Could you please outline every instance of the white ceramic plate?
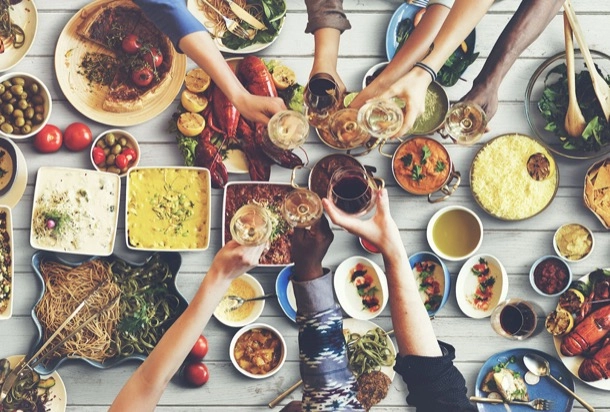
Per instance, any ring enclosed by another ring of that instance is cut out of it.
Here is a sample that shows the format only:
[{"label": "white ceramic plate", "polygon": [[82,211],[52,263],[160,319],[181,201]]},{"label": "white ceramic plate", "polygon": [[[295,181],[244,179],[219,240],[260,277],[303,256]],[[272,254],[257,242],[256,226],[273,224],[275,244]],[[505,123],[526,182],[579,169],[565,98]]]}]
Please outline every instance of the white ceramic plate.
[{"label": "white ceramic plate", "polygon": [[[281,20],[281,24],[277,34],[269,43],[258,43],[236,50],[231,49],[224,45],[221,38],[214,36],[214,40],[217,46],[220,51],[235,54],[251,54],[262,50],[274,43],[279,36],[283,28],[286,16],[284,15]],[[211,28],[212,23],[204,14],[198,0],[187,0],[187,8],[210,32],[210,34],[215,35]]]},{"label": "white ceramic plate", "polygon": [[[369,331],[379,327],[378,325],[371,321],[367,320],[348,318],[343,318],[343,329],[348,330],[352,333],[356,333],[362,335],[366,334]],[[392,381],[395,376],[395,372],[393,366],[385,366],[381,367],[380,371],[387,375]],[[394,356],[396,356],[396,349],[392,340],[388,335],[386,338],[389,348]]]},{"label": "white ceramic plate", "polygon": [[[66,389],[63,381],[59,374],[55,371],[50,375],[42,375],[41,378],[45,379],[52,376],[55,380],[55,385],[49,390],[49,401],[45,404],[47,412],[62,412],[66,410],[67,402],[67,398]],[[8,360],[12,368],[20,362],[24,355],[13,355],[5,358]]]},{"label": "white ceramic plate", "polygon": [[0,204],[2,204],[14,208],[18,203],[22,197],[26,188],[28,179],[28,171],[25,157],[17,145],[9,139],[6,139],[9,143],[13,145],[15,150],[17,161],[17,169],[15,179],[11,188],[9,191],[0,197]]},{"label": "white ceramic plate", "polygon": [[6,71],[11,69],[19,63],[26,55],[29,51],[34,41],[36,35],[38,22],[38,16],[37,9],[33,0],[22,0],[21,3],[9,7],[9,12],[12,22],[19,26],[24,30],[25,36],[24,44],[19,48],[14,48],[12,41],[9,44],[8,39],[3,38],[5,50],[0,56],[0,72]]},{"label": "white ceramic plate", "polygon": [[[115,174],[82,169],[54,167],[42,167],[38,170],[34,195],[30,235],[30,244],[35,249],[84,255],[109,256],[113,252],[118,220],[119,203],[121,187],[119,176]],[[56,227],[50,230],[46,225],[49,219],[55,221]]]},{"label": "white ceramic plate", "polygon": [[[458,275],[456,283],[456,297],[458,305],[464,314],[472,318],[482,318],[489,317],[496,306],[505,299],[508,291],[508,278],[506,270],[500,261],[495,256],[484,254],[478,254],[473,256],[464,263]],[[479,287],[480,283],[492,278],[495,279],[494,284],[488,290],[491,292],[488,298],[486,305],[477,305],[474,300],[475,292]],[[484,259],[487,263],[490,271],[489,275],[483,276],[476,276],[472,269],[475,265],[480,263],[479,259]]]},{"label": "white ceramic plate", "polygon": [[[335,293],[340,304],[344,311],[352,318],[368,320],[377,316],[382,312],[386,305],[388,300],[388,288],[386,276],[382,269],[374,262],[364,257],[354,256],[343,261],[336,269],[333,280]],[[379,301],[377,309],[371,310],[363,305],[363,297],[359,295],[357,285],[358,279],[351,281],[351,277],[358,264],[364,265],[367,273],[361,277],[372,276],[372,280],[371,287],[375,287],[379,290],[374,295]],[[371,273],[371,268],[374,273]]]}]

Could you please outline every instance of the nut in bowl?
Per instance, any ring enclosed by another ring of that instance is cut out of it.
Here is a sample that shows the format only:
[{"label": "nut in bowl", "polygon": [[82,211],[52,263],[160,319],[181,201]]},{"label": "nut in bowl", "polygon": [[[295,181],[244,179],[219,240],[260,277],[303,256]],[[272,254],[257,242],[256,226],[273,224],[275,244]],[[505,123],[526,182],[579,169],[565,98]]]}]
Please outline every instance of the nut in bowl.
[{"label": "nut in bowl", "polygon": [[532,266],[530,273],[530,282],[534,290],[542,296],[552,297],[560,295],[567,290],[572,280],[572,272],[568,264],[562,259],[558,257],[549,255],[539,258]]},{"label": "nut in bowl", "polygon": [[237,308],[233,309],[235,301],[226,297],[231,296],[237,296],[244,299],[250,299],[264,294],[264,291],[260,283],[252,276],[248,274],[244,274],[232,281],[225,295],[215,310],[213,315],[222,323],[231,327],[242,327],[256,321],[262,313],[264,308],[264,300],[259,300],[246,302]]},{"label": "nut in bowl", "polygon": [[261,323],[253,323],[240,329],[233,337],[230,344],[230,358],[233,364],[239,372],[248,377],[256,379],[268,378],[278,372],[284,364],[286,357],[286,342],[278,330],[269,325]]},{"label": "nut in bowl", "polygon": [[451,206],[447,206],[437,211],[430,220],[427,226],[427,239],[433,251],[443,259],[451,261],[457,261],[469,258],[478,250],[482,243],[483,237],[483,227],[480,218],[471,210],[462,206],[455,205]]},{"label": "nut in bowl", "polygon": [[374,262],[364,257],[356,256],[347,259],[340,264],[337,268],[334,275],[334,288],[339,302],[344,311],[351,317],[357,319],[368,320],[374,318],[380,314],[386,306],[389,294],[386,276],[380,267]]},{"label": "nut in bowl", "polygon": [[591,254],[594,246],[594,239],[592,231],[586,226],[576,223],[565,224],[558,228],[554,235],[553,242],[554,248],[557,255],[571,262],[577,262],[583,260]]},{"label": "nut in bowl", "polygon": [[140,157],[140,148],[136,139],[132,134],[120,129],[110,129],[100,134],[94,141],[91,147],[90,156],[93,165],[96,170],[114,173],[122,177],[126,176],[128,170],[138,165]]},{"label": "nut in bowl", "polygon": [[43,82],[33,75],[21,72],[14,72],[0,76],[0,136],[15,139],[26,139],[36,134],[48,121],[51,115],[52,103],[50,92]]},{"label": "nut in bowl", "polygon": [[448,299],[450,291],[450,274],[448,269],[444,263],[438,256],[433,253],[427,252],[421,252],[413,254],[409,259],[409,262],[418,283],[421,298],[428,312],[429,316],[433,318],[438,311],[445,305]]}]

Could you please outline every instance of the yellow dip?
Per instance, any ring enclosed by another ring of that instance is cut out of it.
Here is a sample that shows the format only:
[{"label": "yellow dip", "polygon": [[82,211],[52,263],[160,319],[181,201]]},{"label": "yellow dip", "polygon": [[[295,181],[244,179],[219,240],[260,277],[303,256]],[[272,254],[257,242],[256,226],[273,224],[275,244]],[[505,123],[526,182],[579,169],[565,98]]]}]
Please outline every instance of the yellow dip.
[{"label": "yellow dip", "polygon": [[555,240],[560,254],[565,258],[569,260],[579,260],[586,256],[591,251],[592,245],[592,237],[589,231],[583,226],[579,224],[568,224],[559,228],[555,235]]},{"label": "yellow dip", "polygon": [[[231,311],[227,311],[232,305],[231,300],[223,298],[219,304],[215,311],[215,316],[232,322],[238,322],[247,318],[251,313],[256,303],[255,301],[246,302],[240,307]],[[231,283],[225,295],[226,296],[234,295],[246,299],[252,298],[256,297],[254,288],[245,280],[241,278],[236,278]]]},{"label": "yellow dip", "polygon": [[127,198],[127,224],[129,244],[135,248],[169,250],[200,249],[207,247],[209,242],[209,185],[208,174],[202,170],[178,168],[143,168],[132,170],[129,174],[129,180]]}]

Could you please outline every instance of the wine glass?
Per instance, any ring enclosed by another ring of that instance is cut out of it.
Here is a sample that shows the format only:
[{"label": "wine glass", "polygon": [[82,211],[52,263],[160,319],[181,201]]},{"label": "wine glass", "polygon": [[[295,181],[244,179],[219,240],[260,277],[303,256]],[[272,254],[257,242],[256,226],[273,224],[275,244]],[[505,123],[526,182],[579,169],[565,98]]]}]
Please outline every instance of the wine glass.
[{"label": "wine glass", "polygon": [[358,124],[358,110],[351,108],[345,108],[335,112],[330,116],[329,123],[329,130],[337,146],[344,148],[353,148],[363,145],[371,136]]},{"label": "wine glass", "polygon": [[473,102],[466,101],[454,104],[447,113],[445,120],[444,132],[456,143],[464,145],[471,145],[478,141],[484,134],[487,124],[487,118],[485,113],[479,105]]},{"label": "wine glass", "polygon": [[340,209],[346,213],[351,215],[358,216],[368,213],[374,205],[378,190],[385,185],[382,179],[372,178],[365,169],[358,167],[348,166],[336,170],[333,174],[330,180],[328,192],[328,198]]},{"label": "wine glass", "polygon": [[402,126],[404,118],[403,112],[399,105],[391,99],[373,99],[365,104],[359,109],[357,119],[359,125],[369,134],[373,136],[384,140],[392,137],[399,131]]},{"label": "wine glass", "polygon": [[304,143],[309,133],[309,125],[306,117],[301,113],[291,110],[286,110],[275,113],[271,118],[268,124],[262,140],[262,150],[272,159],[280,159],[283,151],[295,149]]},{"label": "wine glass", "polygon": [[283,216],[290,225],[294,227],[305,228],[309,228],[320,219],[323,213],[323,208],[321,200],[315,192],[304,188],[296,188],[285,196],[281,211]]},{"label": "wine glass", "polygon": [[306,110],[306,114],[310,125],[317,128],[325,124],[331,114],[336,111],[339,105],[340,91],[338,86],[333,77],[326,73],[316,73],[309,81],[304,93],[304,102]]},{"label": "wine glass", "polygon": [[249,203],[237,210],[230,222],[230,231],[232,238],[242,245],[249,246],[257,246],[265,243],[270,239],[273,228],[271,216],[265,208],[257,204]]}]

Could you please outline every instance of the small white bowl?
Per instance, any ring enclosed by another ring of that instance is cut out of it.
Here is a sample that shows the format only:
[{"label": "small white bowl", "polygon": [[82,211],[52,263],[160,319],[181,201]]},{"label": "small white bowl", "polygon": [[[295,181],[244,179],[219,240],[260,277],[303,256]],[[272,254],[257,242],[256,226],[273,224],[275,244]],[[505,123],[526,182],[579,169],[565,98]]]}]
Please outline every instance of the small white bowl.
[{"label": "small white bowl", "polygon": [[[555,297],[560,295],[568,289],[573,279],[573,275],[570,267],[564,259],[552,255],[542,256],[542,257],[535,261],[530,270],[529,278],[533,289],[540,295],[548,297]],[[543,290],[537,285],[536,278],[536,270],[539,266],[548,261],[552,262],[556,265],[559,265],[566,273],[566,278],[561,285],[561,289],[558,289],[551,293]]]},{"label": "small white bowl", "polygon": [[[592,252],[595,245],[593,233],[588,227],[578,223],[567,223],[558,228],[553,237],[553,246],[557,255],[570,262],[578,262],[583,260],[589,256]],[[575,243],[581,243],[583,248],[588,249],[585,254],[575,248]],[[585,243],[590,242],[588,246]],[[578,234],[574,232],[578,230]]]},{"label": "small white bowl", "polygon": [[[12,72],[0,76],[0,83],[17,78],[23,78],[24,80],[25,91],[28,95],[26,102],[29,104],[33,104],[33,98],[39,95],[42,99],[42,102],[34,106],[42,107],[41,108],[42,113],[34,113],[37,114],[42,114],[42,121],[32,126],[30,132],[21,134],[14,133],[5,133],[0,127],[0,136],[18,140],[28,138],[35,135],[40,129],[46,125],[50,117],[52,109],[52,100],[50,92],[44,83],[34,75],[22,72]],[[38,85],[39,92],[35,95],[30,91],[30,87],[34,83]],[[8,115],[2,110],[0,114],[7,119],[12,119],[12,115]],[[0,98],[3,107],[5,102],[4,98]],[[14,109],[18,109],[17,102],[14,105]]]},{"label": "small white bowl", "polygon": [[[236,319],[234,315],[242,315],[238,308],[236,311],[225,312],[226,307],[221,302],[213,313],[216,319],[227,326],[232,327],[242,327],[256,321],[262,313],[265,305],[265,300],[259,300],[251,302],[252,309],[245,315],[245,317]],[[235,287],[236,282],[243,282],[251,288],[253,292],[251,297],[263,296],[264,292],[263,287],[257,279],[248,274],[244,274],[233,280],[228,292],[225,295],[235,294],[239,296],[239,293],[234,293],[230,290]]]},{"label": "small white bowl", "polygon": [[[103,132],[95,138],[90,149],[90,159],[93,166],[96,170],[100,171],[116,173],[121,177],[125,177],[130,169],[137,166],[139,162],[141,154],[140,147],[135,137],[130,133],[121,129],[111,129]],[[112,154],[113,149],[119,153],[117,154],[124,154],[125,148],[132,148],[135,152],[135,158],[129,162],[127,168],[122,171],[115,164],[111,165],[104,163],[104,166],[98,165],[94,162],[93,155],[95,148],[99,146],[103,150],[108,151],[105,158],[108,159],[108,155]],[[116,141],[113,145],[107,144],[110,140],[107,136],[111,133],[115,136]],[[123,145],[120,144],[120,139],[125,139],[127,144]]]},{"label": "small white bowl", "polygon": [[[506,270],[502,264],[495,256],[487,254],[478,254],[468,259],[463,265],[458,275],[456,282],[456,298],[458,305],[464,314],[472,318],[478,319],[482,318],[489,317],[497,305],[506,299],[509,284]],[[484,275],[477,275],[475,272],[475,265],[482,263],[481,258],[486,262],[489,269],[489,273]],[[484,297],[487,290],[491,292],[489,298],[477,302],[475,292],[480,291],[484,293],[480,297]],[[480,287],[482,283],[491,278],[494,278],[493,284],[486,290],[482,290]]]},{"label": "small white bowl", "polygon": [[[340,264],[337,268],[334,275],[334,285],[335,293],[340,304],[344,311],[351,317],[356,319],[369,320],[374,318],[382,312],[388,301],[389,294],[386,275],[380,267],[374,262],[364,257],[359,256],[355,256],[347,259]],[[372,299],[376,299],[376,302],[369,302],[373,307],[366,307],[363,296],[359,295],[358,288],[365,288],[369,291],[372,287],[376,287],[377,291],[372,295]],[[361,270],[367,272],[355,277],[355,272]]]},{"label": "small white bowl", "polygon": [[[231,341],[229,351],[230,359],[237,370],[245,376],[256,379],[262,379],[270,377],[279,371],[285,362],[287,349],[286,343],[283,337],[279,331],[270,325],[262,323],[254,323],[243,327],[237,331]],[[264,331],[264,333],[271,333],[277,337],[281,349],[281,353],[277,365],[266,373],[264,374],[255,374],[245,370],[239,364],[235,354],[236,345],[239,338],[247,332],[251,331],[254,329],[258,329]]]},{"label": "small white bowl", "polygon": [[[0,205],[0,218],[4,213],[6,218],[0,220],[0,227],[5,226],[5,230],[8,235],[8,239],[6,240],[6,244],[1,245],[2,248],[8,247],[8,256],[11,262],[6,267],[8,275],[10,276],[10,294],[8,298],[8,304],[5,310],[0,312],[0,320],[8,319],[12,317],[14,297],[14,248],[13,239],[12,216],[11,210],[8,206]],[[5,256],[6,261],[6,250],[1,253]],[[0,235],[4,235],[1,232]]]},{"label": "small white bowl", "polygon": [[[483,226],[479,217],[471,210],[465,207],[457,205],[453,205],[440,208],[431,218],[427,226],[427,240],[434,253],[445,260],[452,261],[458,261],[466,259],[474,255],[481,245],[483,238]],[[463,250],[461,254],[449,253],[436,243],[435,233],[439,238],[456,245],[463,245]],[[465,242],[464,234],[468,231],[474,232],[472,238],[467,242]],[[450,214],[461,214],[452,219],[448,217]],[[442,226],[446,224],[453,224],[451,228]]]},{"label": "small white bowl", "polygon": [[369,69],[366,73],[363,79],[362,84],[362,89],[366,88],[367,84],[367,79],[371,78],[369,82],[368,83],[372,82],[385,68],[389,63],[389,62],[385,61],[387,62],[383,62],[376,64]]}]

